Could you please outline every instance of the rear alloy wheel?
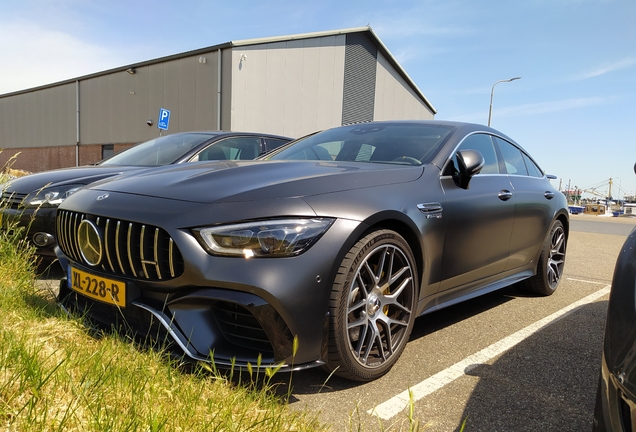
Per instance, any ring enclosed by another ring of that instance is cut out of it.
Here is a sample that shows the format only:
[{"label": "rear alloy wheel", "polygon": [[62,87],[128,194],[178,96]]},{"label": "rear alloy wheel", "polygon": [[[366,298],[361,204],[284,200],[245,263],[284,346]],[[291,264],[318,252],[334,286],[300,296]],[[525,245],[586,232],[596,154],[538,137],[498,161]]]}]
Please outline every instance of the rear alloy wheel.
[{"label": "rear alloy wheel", "polygon": [[417,300],[417,275],[414,257],[406,241],[396,232],[388,230],[378,230],[359,240],[346,255],[341,264],[333,286],[330,302],[330,328],[328,368],[337,375],[351,380],[366,381],[374,380],[385,374],[399,358],[409,338],[415,317]]},{"label": "rear alloy wheel", "polygon": [[565,259],[567,239],[563,225],[558,219],[553,223],[543,245],[537,268],[537,274],[523,282],[526,289],[535,294],[546,296],[550,295],[554,293],[562,277]]}]

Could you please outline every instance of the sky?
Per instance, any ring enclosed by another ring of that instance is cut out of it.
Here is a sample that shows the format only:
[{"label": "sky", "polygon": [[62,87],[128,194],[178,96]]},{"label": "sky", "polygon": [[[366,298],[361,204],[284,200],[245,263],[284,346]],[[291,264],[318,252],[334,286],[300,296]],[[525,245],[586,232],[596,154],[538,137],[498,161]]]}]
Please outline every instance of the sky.
[{"label": "sky", "polygon": [[[527,150],[547,173],[558,177],[552,184],[565,190],[569,185],[607,195],[610,178],[614,198],[636,193],[636,0],[355,0],[343,1],[241,0],[225,1],[111,0],[104,2],[85,0],[0,0],[0,95],[157,58],[237,40],[370,26],[438,112],[434,118],[487,124],[491,92],[495,84],[491,126],[514,139]],[[522,78],[511,82],[495,82],[518,76]]]}]

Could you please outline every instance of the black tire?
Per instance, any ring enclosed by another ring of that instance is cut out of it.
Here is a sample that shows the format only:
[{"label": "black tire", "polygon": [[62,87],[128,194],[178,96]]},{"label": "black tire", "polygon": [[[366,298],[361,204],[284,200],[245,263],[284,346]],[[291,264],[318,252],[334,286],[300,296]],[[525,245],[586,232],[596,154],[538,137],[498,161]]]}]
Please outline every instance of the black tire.
[{"label": "black tire", "polygon": [[333,285],[330,300],[330,317],[329,350],[326,368],[341,377],[358,381],[370,381],[380,377],[390,370],[403,351],[411,332],[416,314],[418,279],[414,257],[408,244],[399,234],[390,230],[378,230],[367,235],[356,243],[343,259]]},{"label": "black tire", "polygon": [[554,293],[562,277],[565,260],[567,239],[563,225],[560,220],[555,220],[552,225],[544,242],[538,263],[536,275],[523,281],[523,286],[531,293],[544,296],[548,296]]}]

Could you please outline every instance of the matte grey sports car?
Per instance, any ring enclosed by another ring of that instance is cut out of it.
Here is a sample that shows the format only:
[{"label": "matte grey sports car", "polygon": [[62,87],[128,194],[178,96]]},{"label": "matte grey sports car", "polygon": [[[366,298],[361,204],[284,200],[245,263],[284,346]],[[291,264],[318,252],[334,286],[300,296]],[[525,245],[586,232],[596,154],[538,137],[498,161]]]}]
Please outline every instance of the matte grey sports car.
[{"label": "matte grey sports car", "polygon": [[569,224],[565,196],[556,190],[532,158],[512,140],[496,130],[479,125],[436,121],[398,121],[351,125],[324,131],[281,147],[260,160],[199,163],[159,168],[94,184],[71,195],[60,207],[57,222],[59,241],[58,257],[69,273],[59,295],[64,305],[87,314],[96,322],[135,330],[140,336],[166,334],[190,359],[215,361],[217,365],[281,365],[284,371],[320,365],[351,380],[372,380],[386,373],[402,354],[416,317],[520,281],[537,295],[552,295],[562,277]]},{"label": "matte grey sports car", "polygon": [[25,236],[33,245],[37,254],[45,258],[55,258],[54,248],[56,241],[54,236],[56,210],[62,201],[85,185],[126,172],[164,165],[204,160],[219,160],[252,159],[292,140],[291,138],[265,134],[217,131],[177,133],[149,140],[116,154],[93,165],[45,171],[18,178],[0,186],[2,195],[0,207],[0,221],[4,222],[4,227],[11,225],[11,221],[17,221],[18,226],[25,228]]}]

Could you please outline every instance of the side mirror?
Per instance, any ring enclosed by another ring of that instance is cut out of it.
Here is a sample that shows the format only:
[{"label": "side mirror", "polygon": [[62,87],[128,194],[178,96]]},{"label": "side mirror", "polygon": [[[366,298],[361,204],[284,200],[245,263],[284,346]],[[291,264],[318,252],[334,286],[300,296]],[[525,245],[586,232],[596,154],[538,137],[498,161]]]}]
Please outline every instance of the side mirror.
[{"label": "side mirror", "polygon": [[634,165],[634,171],[636,174],[636,162]]},{"label": "side mirror", "polygon": [[485,163],[483,155],[478,150],[461,150],[457,152],[457,158],[459,173],[458,171],[456,181],[458,186],[464,189],[468,189],[471,178],[476,175],[479,174]]}]

